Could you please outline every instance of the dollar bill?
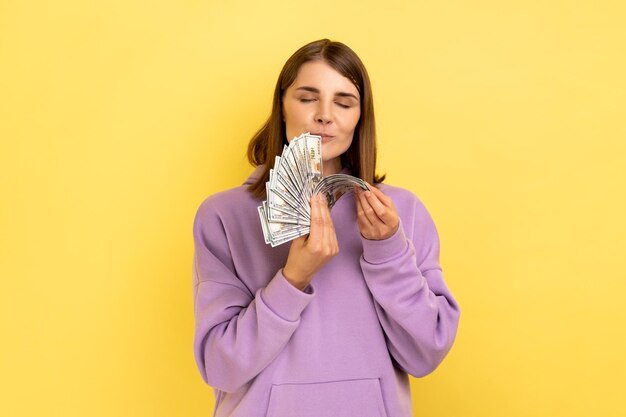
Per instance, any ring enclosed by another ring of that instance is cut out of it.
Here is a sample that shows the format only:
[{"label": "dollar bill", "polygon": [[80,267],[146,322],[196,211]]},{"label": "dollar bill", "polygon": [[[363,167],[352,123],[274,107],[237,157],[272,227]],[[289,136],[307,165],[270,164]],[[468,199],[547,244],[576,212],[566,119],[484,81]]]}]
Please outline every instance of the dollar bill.
[{"label": "dollar bill", "polygon": [[310,199],[315,194],[323,194],[326,198],[329,208],[332,208],[340,197],[358,187],[369,191],[368,186],[362,179],[345,174],[335,174],[323,177],[322,154],[323,149],[321,137],[306,132],[299,136],[294,138],[284,147],[280,156],[276,156],[273,167],[270,171],[269,180],[266,184],[266,193],[267,197],[258,208],[265,243],[277,246],[309,233],[311,216]]}]

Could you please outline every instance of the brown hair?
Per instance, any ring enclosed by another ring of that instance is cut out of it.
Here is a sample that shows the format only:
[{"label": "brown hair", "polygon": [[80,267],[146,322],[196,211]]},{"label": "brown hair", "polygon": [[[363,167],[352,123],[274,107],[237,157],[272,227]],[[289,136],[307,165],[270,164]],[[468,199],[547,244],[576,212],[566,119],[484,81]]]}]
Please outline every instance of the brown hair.
[{"label": "brown hair", "polygon": [[352,81],[360,94],[361,115],[357,124],[352,142],[349,148],[341,157],[342,167],[347,168],[355,175],[371,184],[382,182],[386,176],[379,177],[375,175],[376,155],[376,137],[374,111],[370,80],[364,65],[357,55],[343,43],[322,39],[305,45],[295,52],[286,62],[278,78],[274,93],[271,113],[268,119],[253,137],[248,146],[247,156],[251,164],[255,166],[265,164],[265,169],[255,183],[249,186],[249,190],[258,198],[265,198],[265,185],[269,178],[269,171],[273,166],[275,157],[281,153],[286,140],[285,126],[283,121],[282,102],[283,96],[288,87],[294,82],[301,66],[309,61],[322,60],[342,75]]}]

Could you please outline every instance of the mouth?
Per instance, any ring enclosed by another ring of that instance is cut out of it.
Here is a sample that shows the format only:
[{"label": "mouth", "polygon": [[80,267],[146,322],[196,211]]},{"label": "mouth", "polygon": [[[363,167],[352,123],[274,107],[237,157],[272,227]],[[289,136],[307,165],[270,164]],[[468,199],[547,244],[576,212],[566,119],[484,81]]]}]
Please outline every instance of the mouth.
[{"label": "mouth", "polygon": [[326,141],[333,139],[335,137],[334,135],[330,135],[326,133],[316,132],[312,132],[311,134],[316,136],[320,136],[323,142]]}]

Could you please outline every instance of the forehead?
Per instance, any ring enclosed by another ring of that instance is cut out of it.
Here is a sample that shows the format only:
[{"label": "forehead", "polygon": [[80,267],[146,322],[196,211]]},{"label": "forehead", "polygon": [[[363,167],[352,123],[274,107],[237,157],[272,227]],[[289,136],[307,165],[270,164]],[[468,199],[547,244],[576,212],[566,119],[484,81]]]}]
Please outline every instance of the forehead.
[{"label": "forehead", "polygon": [[319,60],[307,62],[299,68],[296,78],[293,83],[288,89],[296,89],[305,86],[317,88],[321,92],[331,93],[342,92],[349,92],[359,97],[358,90],[351,80],[341,74],[324,61]]}]

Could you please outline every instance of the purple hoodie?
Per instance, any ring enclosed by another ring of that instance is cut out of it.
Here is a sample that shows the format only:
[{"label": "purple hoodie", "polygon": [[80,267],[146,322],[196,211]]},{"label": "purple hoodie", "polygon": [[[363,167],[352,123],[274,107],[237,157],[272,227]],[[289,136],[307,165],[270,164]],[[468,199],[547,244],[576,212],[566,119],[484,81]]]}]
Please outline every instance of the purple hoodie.
[{"label": "purple hoodie", "polygon": [[210,196],[199,207],[193,226],[195,248],[193,270],[195,328],[194,351],[197,364],[204,381],[214,388],[216,404],[215,417],[283,417],[407,417],[412,415],[408,374],[420,377],[432,372],[443,360],[455,340],[460,310],[444,281],[439,263],[439,238],[433,221],[421,201],[409,191],[383,184],[379,188],[393,200],[400,217],[400,227],[394,235],[383,241],[369,241],[359,234],[354,199],[350,193],[339,200],[331,211],[340,252],[318,272],[304,292],[293,287],[282,275],[290,244],[275,247],[265,244],[257,209],[261,202],[246,189],[258,176],[262,167],[258,167],[242,186]]}]

